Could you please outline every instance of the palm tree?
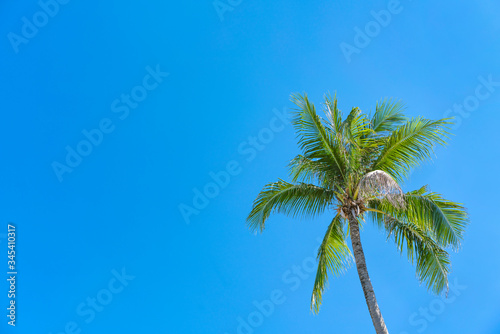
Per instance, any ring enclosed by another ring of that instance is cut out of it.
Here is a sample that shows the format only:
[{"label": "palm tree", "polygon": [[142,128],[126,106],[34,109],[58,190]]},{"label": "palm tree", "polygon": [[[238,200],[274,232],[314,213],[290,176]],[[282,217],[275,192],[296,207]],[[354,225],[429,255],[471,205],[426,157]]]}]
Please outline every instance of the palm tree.
[{"label": "palm tree", "polygon": [[418,279],[437,294],[448,288],[447,277],[450,271],[450,260],[446,248],[455,250],[459,248],[468,219],[465,208],[459,204],[446,200],[438,193],[430,192],[426,186],[419,189],[404,193],[400,186],[407,177],[412,169],[428,158],[437,144],[444,145],[448,139],[450,119],[430,120],[421,117],[407,118],[403,113],[404,107],[399,101],[385,100],[377,104],[373,117],[363,114],[359,108],[353,108],[344,120],[337,106],[337,97],[325,96],[324,109],[327,119],[320,118],[306,96],[292,95],[292,101],[299,107],[294,110],[293,122],[302,154],[294,158],[289,164],[292,183],[282,180],[266,185],[255,200],[247,221],[250,228],[262,232],[271,213],[281,213],[292,216],[316,216],[330,209],[334,215],[318,251],[318,267],[311,300],[311,308],[316,314],[319,310],[329,271],[336,275],[345,271],[351,262],[352,255],[345,239],[350,235],[355,262],[367,305],[376,333],[388,333],[369,276],[360,237],[360,227],[367,218],[387,231],[387,236],[394,239],[399,252],[406,250],[409,261],[415,263]]}]

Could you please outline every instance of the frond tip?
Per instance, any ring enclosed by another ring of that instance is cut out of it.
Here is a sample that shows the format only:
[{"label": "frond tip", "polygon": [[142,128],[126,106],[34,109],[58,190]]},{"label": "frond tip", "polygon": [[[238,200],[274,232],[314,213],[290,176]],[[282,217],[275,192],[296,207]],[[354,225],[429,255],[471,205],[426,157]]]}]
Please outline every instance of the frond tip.
[{"label": "frond tip", "polygon": [[406,245],[408,259],[413,263],[416,258],[416,269],[419,280],[427,286],[427,288],[438,294],[444,290],[448,291],[448,276],[451,264],[449,254],[441,247],[424,231],[415,224],[398,220],[388,216],[386,222],[386,227],[388,235],[394,235],[394,239],[399,251],[402,253]]}]

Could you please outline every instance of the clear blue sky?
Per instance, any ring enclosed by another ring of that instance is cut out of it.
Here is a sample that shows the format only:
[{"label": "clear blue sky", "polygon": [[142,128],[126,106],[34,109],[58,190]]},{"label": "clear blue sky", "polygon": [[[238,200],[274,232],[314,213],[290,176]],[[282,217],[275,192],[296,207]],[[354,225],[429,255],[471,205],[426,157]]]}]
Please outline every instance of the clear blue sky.
[{"label": "clear blue sky", "polygon": [[[244,224],[253,200],[265,183],[287,177],[287,163],[297,152],[293,130],[282,114],[291,108],[289,94],[306,91],[317,104],[325,91],[337,92],[342,110],[357,106],[368,113],[382,97],[396,97],[406,102],[409,115],[433,118],[457,115],[459,124],[449,147],[437,149],[434,161],[415,171],[404,187],[407,191],[428,183],[431,189],[467,206],[471,220],[460,254],[453,254],[452,290],[446,303],[418,284],[414,269],[378,229],[367,223],[362,235],[368,267],[379,303],[391,333],[500,333],[499,226],[495,210],[498,203],[500,72],[500,5],[494,1],[409,1],[316,2],[243,0],[199,1],[67,1],[39,3],[33,0],[0,4],[0,93],[3,111],[0,126],[0,193],[2,206],[0,225],[1,269],[7,274],[6,236],[7,222],[17,225],[17,325],[14,330],[6,324],[8,282],[0,283],[1,333],[216,333],[373,333],[373,329],[355,269],[331,281],[319,316],[310,313],[309,304],[314,279],[311,260],[332,214],[313,220],[295,220],[275,215],[262,235],[252,235]],[[198,201],[186,220],[179,210],[192,204]],[[203,201],[195,192],[206,190],[212,198]],[[209,185],[218,174],[220,186]]]}]

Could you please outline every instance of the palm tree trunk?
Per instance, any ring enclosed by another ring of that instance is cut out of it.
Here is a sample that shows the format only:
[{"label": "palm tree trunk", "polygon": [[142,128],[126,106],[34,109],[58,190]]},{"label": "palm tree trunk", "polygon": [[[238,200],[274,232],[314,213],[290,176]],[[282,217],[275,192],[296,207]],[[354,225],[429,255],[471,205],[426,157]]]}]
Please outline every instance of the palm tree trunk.
[{"label": "palm tree trunk", "polygon": [[360,237],[359,225],[356,217],[352,213],[348,215],[352,246],[357,269],[358,274],[362,287],[371,318],[377,334],[388,334],[388,332],[378,305],[376,299],[374,291],[369,277],[364,254]]}]

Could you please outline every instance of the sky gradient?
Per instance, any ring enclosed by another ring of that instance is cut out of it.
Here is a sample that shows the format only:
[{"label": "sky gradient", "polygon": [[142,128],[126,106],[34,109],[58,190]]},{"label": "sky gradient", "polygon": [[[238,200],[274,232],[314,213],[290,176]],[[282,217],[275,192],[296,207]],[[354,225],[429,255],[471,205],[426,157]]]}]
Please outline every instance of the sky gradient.
[{"label": "sky gradient", "polygon": [[216,333],[369,333],[374,332],[354,265],[340,278],[331,279],[318,316],[308,309],[314,280],[316,250],[332,216],[330,212],[314,220],[299,220],[273,215],[262,235],[251,234],[244,221],[261,186],[281,178],[288,180],[287,163],[299,152],[290,121],[290,93],[305,92],[318,105],[326,92],[336,92],[344,113],[356,106],[368,113],[386,96],[404,100],[408,115],[432,118],[457,117],[450,145],[436,149],[434,159],[413,172],[403,188],[408,191],[424,185],[467,207],[471,220],[460,252],[452,255],[449,298],[444,301],[419,285],[414,268],[372,223],[366,223],[361,235],[368,268],[379,304],[390,333],[500,333],[499,226],[494,210],[498,199],[500,72],[500,4],[494,1],[455,2],[387,1],[331,2],[239,0],[164,2],[44,0],[0,3],[0,94],[3,105],[0,126],[0,153],[5,162],[0,166],[1,204],[0,242],[7,274],[7,223],[17,225],[17,328],[6,325],[8,282],[0,283],[1,333]]}]

